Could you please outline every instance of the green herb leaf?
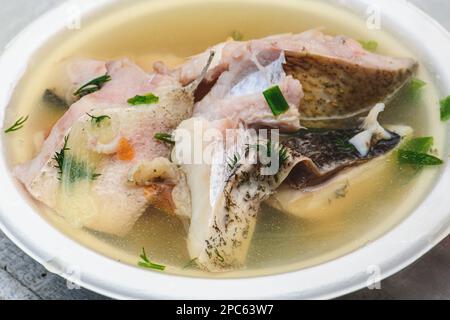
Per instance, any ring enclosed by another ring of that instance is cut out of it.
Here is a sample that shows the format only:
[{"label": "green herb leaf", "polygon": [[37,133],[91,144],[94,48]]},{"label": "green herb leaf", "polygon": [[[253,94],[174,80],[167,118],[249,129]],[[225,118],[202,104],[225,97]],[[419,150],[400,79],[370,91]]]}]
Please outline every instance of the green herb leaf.
[{"label": "green herb leaf", "polygon": [[450,96],[448,96],[448,97],[440,101],[440,107],[441,105],[440,112],[441,120],[444,121],[450,120]]},{"label": "green herb leaf", "polygon": [[242,41],[244,38],[243,34],[240,32],[236,30],[235,30],[231,32],[230,37],[235,41]]},{"label": "green herb leaf", "polygon": [[103,121],[112,119],[108,116],[106,115],[96,116],[90,115],[88,112],[87,114],[91,119],[92,126],[93,125],[97,125],[95,126],[100,127]]},{"label": "green herb leaf", "polygon": [[144,96],[138,95],[137,95],[134,97],[129,99],[128,102],[129,104],[134,106],[139,105],[144,105],[155,104],[159,102],[159,97],[153,94],[154,93],[149,93],[146,95],[142,95]]},{"label": "green herb leaf", "polygon": [[28,120],[29,116],[25,116],[27,117],[21,117],[9,128],[4,131],[6,133],[10,133],[21,129],[22,128],[23,128],[25,122]]},{"label": "green herb leaf", "polygon": [[145,250],[145,248],[142,248],[142,254],[140,255],[141,261],[138,262],[138,266],[145,268],[152,269],[156,270],[163,271],[165,270],[166,266],[158,264],[156,264],[150,261],[147,256]]},{"label": "green herb leaf", "polygon": [[42,98],[44,102],[53,106],[61,108],[66,109],[68,108],[68,104],[65,99],[64,99],[57,95],[54,91],[50,89],[46,89],[44,93]]},{"label": "green herb leaf", "polygon": [[73,95],[81,98],[82,97],[97,91],[101,89],[105,83],[111,81],[111,77],[107,74],[103,75],[90,81],[81,87],[76,91],[75,91]]},{"label": "green herb leaf", "polygon": [[434,156],[428,154],[405,150],[402,149],[398,151],[399,161],[402,164],[407,164],[423,166],[432,166],[444,164],[442,160]]},{"label": "green herb leaf", "polygon": [[263,92],[263,94],[266,100],[274,115],[277,116],[282,114],[289,110],[289,105],[286,100],[279,86],[277,85]]},{"label": "green herb leaf", "polygon": [[417,78],[412,78],[410,82],[407,86],[405,90],[405,96],[407,100],[408,103],[414,103],[418,101],[420,97],[422,90],[427,84],[426,82]]},{"label": "green herb leaf", "polygon": [[227,164],[230,170],[233,170],[236,166],[240,159],[240,155],[237,153],[228,159]]},{"label": "green herb leaf", "polygon": [[[255,148],[259,154],[259,156],[266,156],[271,158],[272,154],[277,155],[278,155],[279,167],[281,168],[284,164],[289,158],[290,157],[288,148],[286,146],[276,143],[274,143],[270,140],[269,139],[265,145],[263,144],[247,145],[247,149]],[[272,165],[271,161],[268,165]]]},{"label": "green herb leaf", "polygon": [[70,183],[74,183],[79,180],[96,180],[101,174],[94,173],[92,169],[88,165],[85,161],[80,161],[69,155],[66,155],[64,161],[64,165],[63,169],[62,180]]},{"label": "green herb leaf", "polygon": [[64,137],[64,144],[61,150],[55,153],[54,157],[52,158],[56,163],[55,168],[59,169],[59,180],[63,180],[72,183],[76,182],[77,180],[86,179],[94,180],[98,178],[102,174],[97,174],[92,171],[85,162],[76,159],[68,154],[69,149],[68,146],[68,142],[69,136]]},{"label": "green herb leaf", "polygon": [[366,41],[362,40],[358,40],[358,41],[362,46],[365,50],[372,52],[375,52],[378,48],[378,43],[376,41],[372,40]]},{"label": "green herb leaf", "polygon": [[418,153],[428,153],[432,147],[434,142],[434,141],[433,137],[418,137],[420,138],[415,138],[408,141],[402,146],[401,150],[412,151]]},{"label": "green herb leaf", "polygon": [[64,139],[64,144],[62,148],[59,152],[56,152],[53,158],[53,160],[55,160],[57,164],[56,164],[55,168],[59,169],[59,174],[61,178],[63,172],[64,162],[66,154],[66,150],[67,151],[71,150],[67,147],[69,136],[65,136]]},{"label": "green herb leaf", "polygon": [[174,145],[175,143],[175,141],[173,139],[171,134],[165,133],[156,133],[154,136],[155,139],[169,144]]}]

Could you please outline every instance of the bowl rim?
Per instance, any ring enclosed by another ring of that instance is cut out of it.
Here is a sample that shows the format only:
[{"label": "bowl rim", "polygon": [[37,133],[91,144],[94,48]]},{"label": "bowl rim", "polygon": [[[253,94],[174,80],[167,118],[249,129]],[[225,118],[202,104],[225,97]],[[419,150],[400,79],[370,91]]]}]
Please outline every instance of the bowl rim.
[{"label": "bowl rim", "polygon": [[[216,279],[194,278],[151,272],[117,262],[91,250],[64,235],[36,213],[33,207],[25,201],[10,173],[2,151],[0,171],[4,177],[0,182],[3,191],[0,195],[0,229],[21,249],[51,272],[57,274],[78,285],[109,297],[121,299],[245,299],[260,298],[295,299],[299,298],[324,299],[337,297],[365,287],[372,271],[368,272],[368,266],[379,266],[379,279],[383,279],[399,271],[415,261],[450,234],[450,218],[449,199],[445,194],[450,188],[450,163],[446,163],[439,178],[425,200],[406,218],[395,227],[379,238],[355,251],[338,258],[310,268],[280,274],[250,278],[228,279]],[[44,14],[26,28],[7,45],[0,59],[0,92],[0,122],[4,123],[4,113],[16,84],[23,74],[30,58],[44,42],[64,28],[68,5],[79,5],[83,15],[100,9],[116,0],[70,0]],[[409,35],[415,34],[416,42],[421,39],[438,43],[442,50],[426,51],[437,63],[445,61],[445,52],[450,52],[450,35],[439,23],[415,6],[405,1],[378,0],[377,5],[388,23],[389,29],[410,30]],[[373,3],[369,0],[347,0],[338,2],[348,9],[361,14]],[[450,70],[443,69],[439,74],[442,89],[450,93]],[[0,148],[4,150],[4,140],[0,138]],[[148,290],[149,283],[158,290]],[[447,154],[449,141],[447,124]]]}]

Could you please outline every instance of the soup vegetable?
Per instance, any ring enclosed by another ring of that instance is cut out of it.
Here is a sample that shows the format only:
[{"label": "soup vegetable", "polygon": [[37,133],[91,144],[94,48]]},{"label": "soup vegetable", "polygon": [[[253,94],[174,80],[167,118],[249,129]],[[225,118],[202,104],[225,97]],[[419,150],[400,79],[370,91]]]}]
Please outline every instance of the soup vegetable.
[{"label": "soup vegetable", "polygon": [[[162,40],[138,50],[147,55],[136,55],[137,39],[125,58],[103,56],[102,46],[110,50],[111,43],[99,42],[97,51],[67,50],[63,60],[43,60],[44,66],[53,63],[54,77],[35,92],[40,107],[20,117],[4,130],[9,143],[14,174],[47,217],[80,241],[114,258],[153,270],[178,273],[244,275],[246,269],[253,274],[274,272],[318,263],[350,251],[381,234],[401,219],[416,204],[406,195],[415,188],[416,201],[434,178],[435,171],[423,168],[443,164],[436,149],[441,137],[436,133],[436,144],[430,134],[435,120],[416,122],[411,113],[423,112],[425,120],[439,112],[422,110],[434,92],[418,62],[411,54],[380,54],[377,41],[328,34],[315,25],[287,23],[288,30],[275,26],[262,37],[255,32],[270,10],[275,18],[287,13],[286,8],[273,9],[270,4],[241,4],[243,11],[251,10],[255,20],[253,28],[231,32],[221,41],[199,41],[197,55],[179,54],[185,40],[165,46]],[[299,16],[311,10],[325,23],[330,17],[327,5],[301,2],[294,7]],[[152,6],[137,3],[132,8],[116,7],[104,16],[111,17],[125,11],[151,15]],[[230,6],[204,3],[201,11],[193,11],[199,20],[206,19],[206,11],[232,13]],[[179,5],[154,12],[155,19],[166,17],[165,27],[180,9]],[[99,18],[91,21],[82,33],[98,34],[102,30],[115,31],[113,24],[95,28]],[[29,93],[24,85],[19,87],[10,109],[18,113],[18,102]],[[18,153],[23,139],[37,151]],[[448,99],[441,102],[441,119],[448,118]],[[138,19],[128,26],[128,31],[141,30],[144,23]],[[354,16],[338,23],[360,23]],[[30,69],[28,79],[38,77],[37,72]],[[85,40],[78,46],[85,49],[91,41]],[[389,43],[390,36],[383,34],[382,39]],[[385,210],[398,212],[386,215]],[[214,28],[210,32],[223,34]]]}]

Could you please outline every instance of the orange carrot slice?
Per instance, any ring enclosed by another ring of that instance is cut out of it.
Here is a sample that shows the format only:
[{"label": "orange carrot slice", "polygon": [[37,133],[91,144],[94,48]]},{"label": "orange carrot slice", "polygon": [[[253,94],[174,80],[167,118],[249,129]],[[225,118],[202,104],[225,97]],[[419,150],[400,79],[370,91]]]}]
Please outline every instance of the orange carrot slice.
[{"label": "orange carrot slice", "polygon": [[134,148],[126,138],[121,138],[119,142],[119,148],[118,146],[117,156],[119,160],[126,161],[130,161],[134,159],[135,155]]}]

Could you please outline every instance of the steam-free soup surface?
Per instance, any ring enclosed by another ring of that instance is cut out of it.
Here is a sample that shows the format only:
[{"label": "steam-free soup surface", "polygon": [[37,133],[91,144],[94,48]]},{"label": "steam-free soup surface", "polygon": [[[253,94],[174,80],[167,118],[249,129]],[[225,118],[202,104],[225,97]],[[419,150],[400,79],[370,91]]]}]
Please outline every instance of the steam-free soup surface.
[{"label": "steam-free soup surface", "polygon": [[[110,60],[126,56],[131,58],[149,72],[154,61],[162,60],[174,68],[188,57],[224,40],[232,34],[240,33],[245,40],[279,33],[300,32],[321,26],[328,34],[344,34],[357,39],[378,41],[380,53],[395,56],[415,57],[399,40],[382,30],[368,30],[364,20],[318,1],[268,1],[129,1],[98,13],[82,21],[80,30],[67,30],[46,45],[33,59],[13,98],[6,121],[11,122],[19,116],[29,114],[30,118],[24,128],[6,138],[11,166],[30,160],[38,153],[39,141],[65,111],[42,102],[42,92],[57,84],[63,71],[63,62],[75,58],[89,58]],[[277,273],[306,267],[325,262],[353,251],[378,238],[405,218],[424,196],[436,177],[436,170],[430,169],[415,174],[407,168],[399,168],[395,156],[390,156],[383,168],[356,185],[349,180],[345,189],[339,190],[323,205],[309,213],[306,218],[293,218],[265,206],[260,213],[256,230],[247,261],[247,269],[218,275],[204,273],[198,270],[182,268],[190,261],[185,244],[186,232],[182,224],[175,218],[150,209],[138,222],[132,232],[124,239],[106,236],[89,231],[74,228],[49,210],[35,204],[41,214],[63,232],[100,253],[129,264],[136,265],[143,246],[153,261],[167,265],[166,272],[205,276],[235,277]],[[442,145],[442,127],[439,123],[436,92],[426,71],[421,67],[418,76],[428,83],[420,99],[413,101],[404,93],[392,103],[382,117],[382,124],[403,124],[413,127],[417,136],[434,136],[437,148]]]}]

